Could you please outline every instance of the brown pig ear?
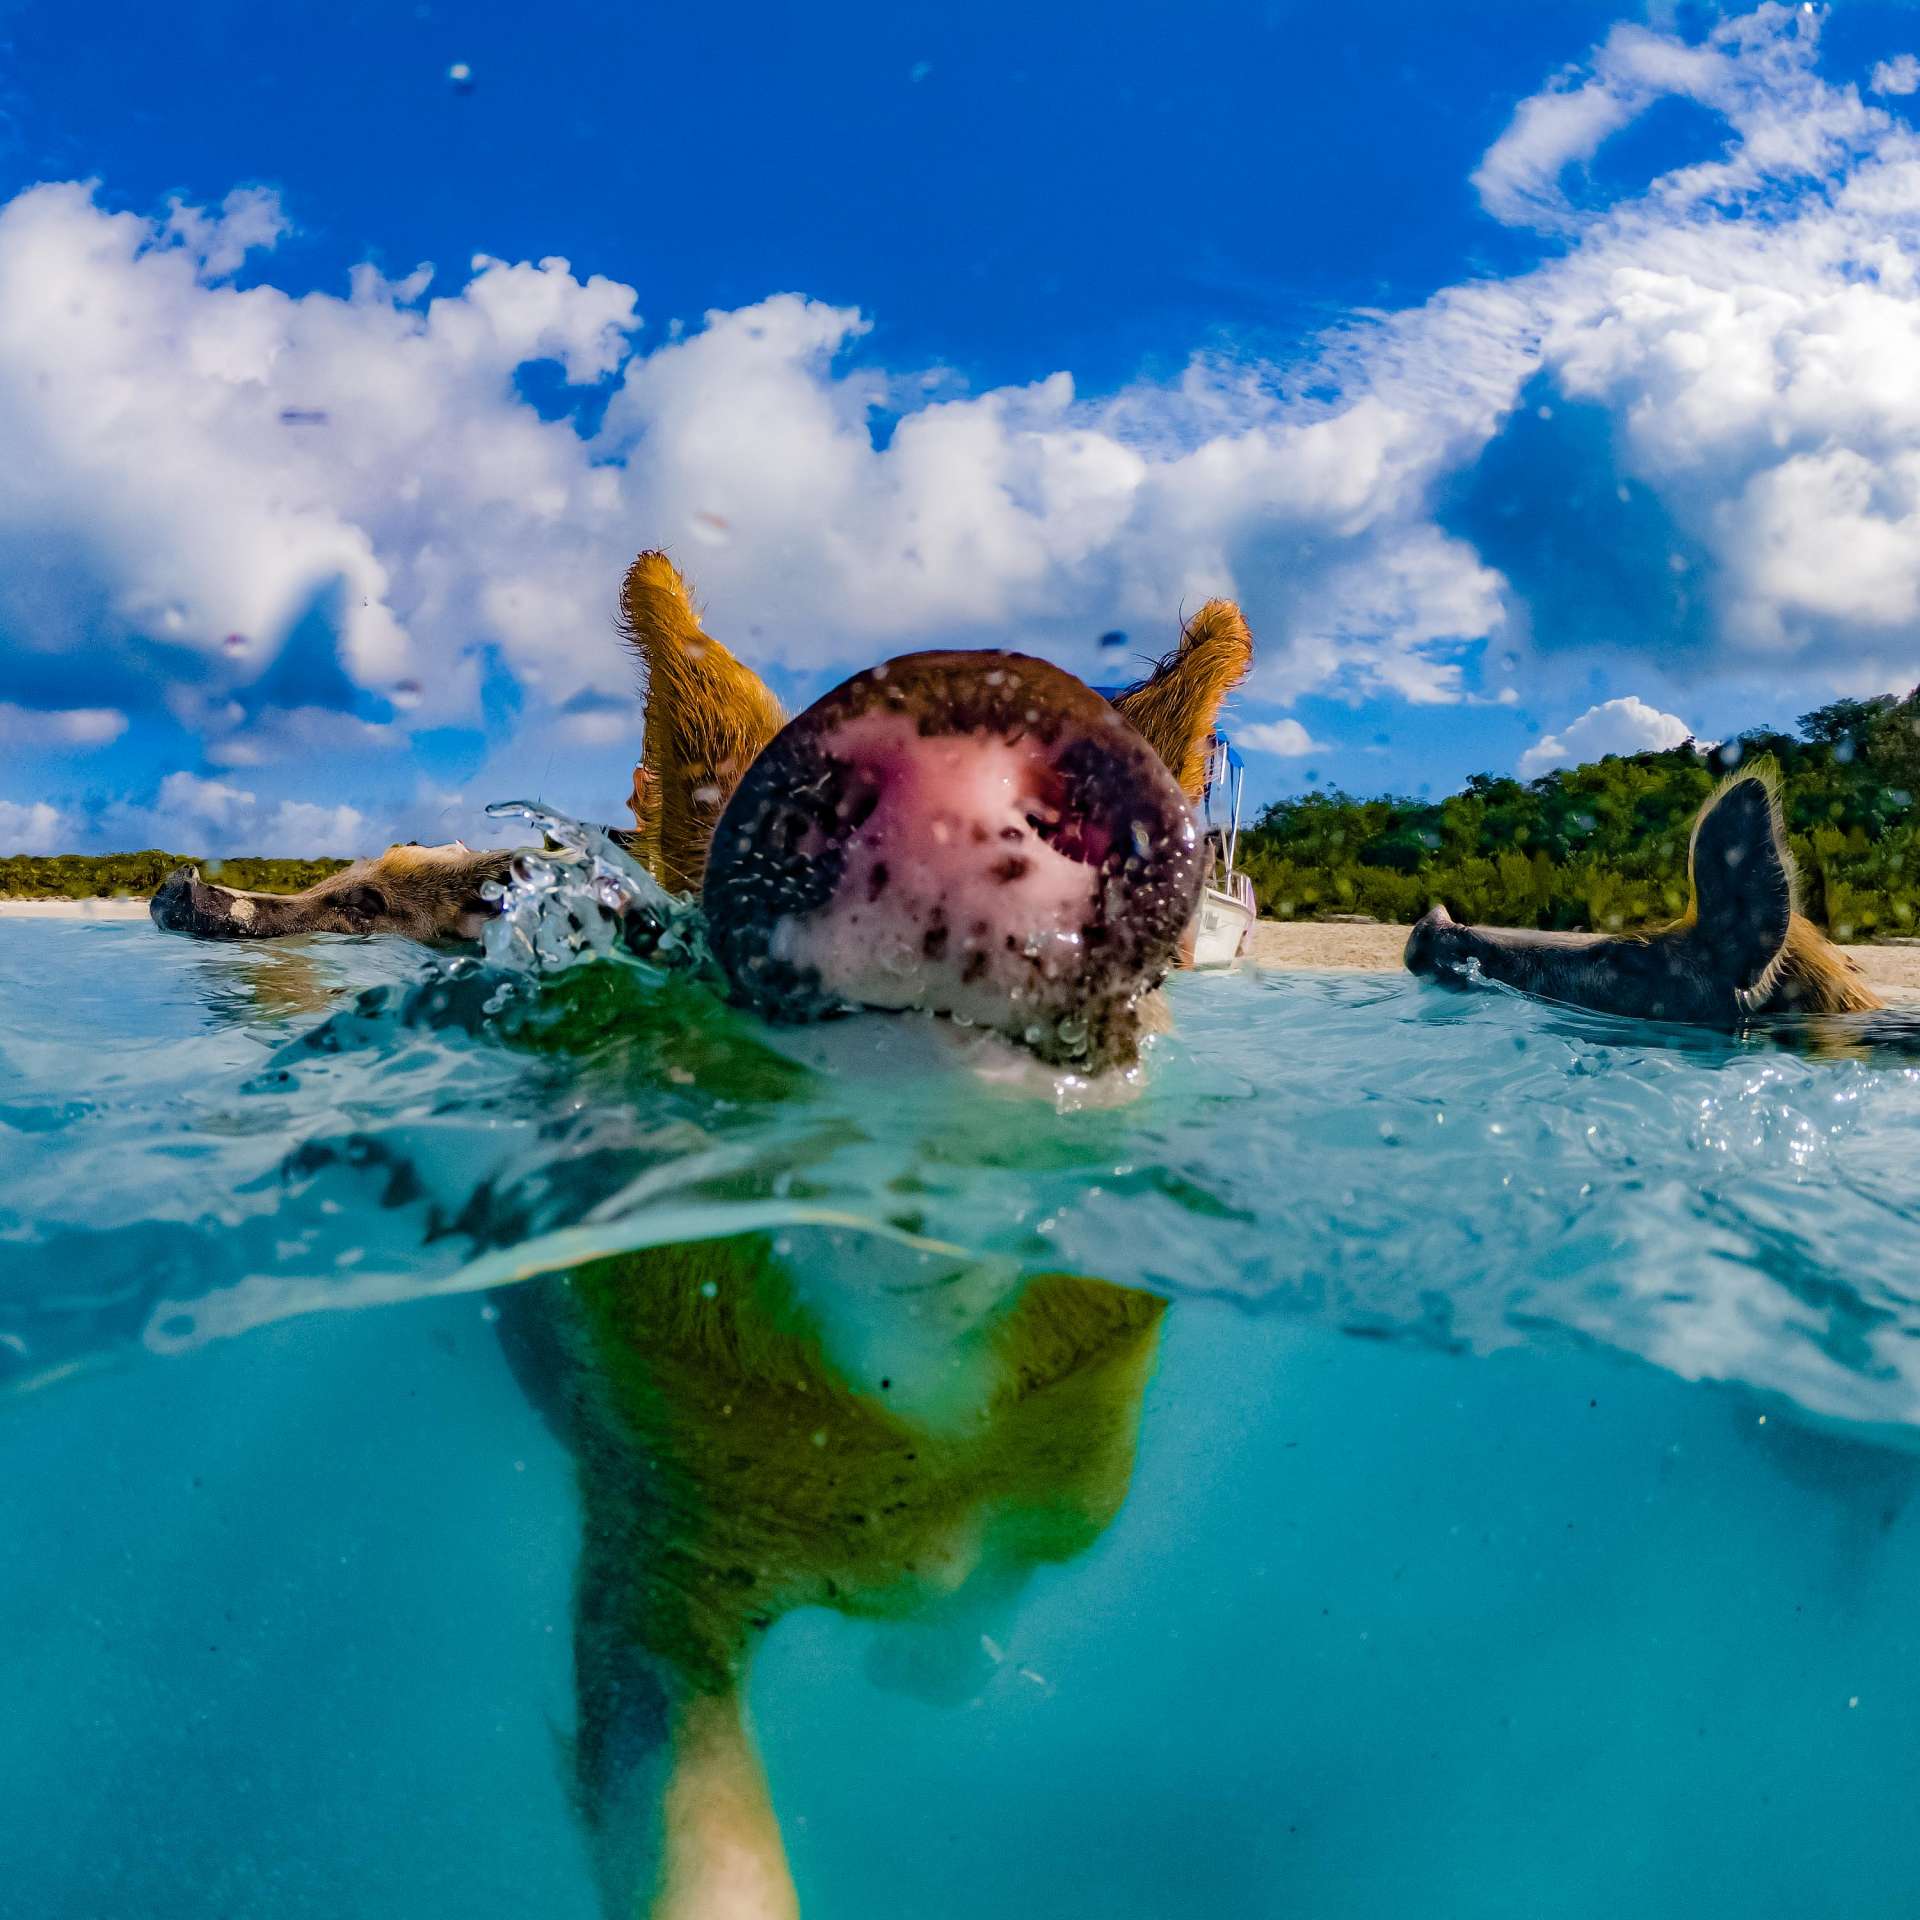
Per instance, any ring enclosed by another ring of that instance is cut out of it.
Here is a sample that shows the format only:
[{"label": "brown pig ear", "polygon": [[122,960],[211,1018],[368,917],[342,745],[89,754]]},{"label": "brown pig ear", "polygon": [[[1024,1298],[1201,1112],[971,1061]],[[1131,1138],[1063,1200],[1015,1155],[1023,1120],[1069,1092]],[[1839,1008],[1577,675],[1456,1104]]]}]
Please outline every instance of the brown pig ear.
[{"label": "brown pig ear", "polygon": [[1113,697],[1113,705],[1155,749],[1191,800],[1199,800],[1203,783],[1207,742],[1226,696],[1245,678],[1253,659],[1253,638],[1237,605],[1224,599],[1206,603],[1186,626],[1177,645],[1142,682]]},{"label": "brown pig ear", "polygon": [[1694,920],[1716,966],[1731,975],[1734,987],[1750,992],[1769,976],[1785,948],[1794,907],[1794,872],[1780,815],[1774,780],[1762,771],[1737,775],[1709,799],[1695,825],[1690,852]]},{"label": "brown pig ear", "polygon": [[336,896],[332,903],[338,912],[354,927],[372,931],[393,918],[391,903],[377,886],[361,882]]},{"label": "brown pig ear", "polygon": [[622,590],[620,627],[640,664],[646,705],[641,769],[636,770],[639,855],[666,887],[683,892],[699,887],[712,828],[735,785],[784,723],[781,707],[759,677],[704,631],[685,581],[663,553],[643,552],[628,571]]}]

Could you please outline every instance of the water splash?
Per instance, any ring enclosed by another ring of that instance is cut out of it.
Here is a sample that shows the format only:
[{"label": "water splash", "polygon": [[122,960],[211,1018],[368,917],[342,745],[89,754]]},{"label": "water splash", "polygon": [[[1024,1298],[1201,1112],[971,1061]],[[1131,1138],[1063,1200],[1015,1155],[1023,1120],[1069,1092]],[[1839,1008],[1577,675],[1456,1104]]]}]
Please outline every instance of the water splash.
[{"label": "water splash", "polygon": [[704,919],[697,901],[664,890],[607,831],[523,800],[489,805],[488,818],[524,820],[543,839],[543,846],[516,854],[506,883],[485,882],[481,893],[500,908],[482,932],[482,952],[488,964],[506,971],[552,973],[586,961],[643,958],[660,967],[688,971],[723,985],[705,938]]},{"label": "water splash", "polygon": [[[750,1231],[785,1236],[823,1288],[857,1302],[949,1299],[961,1269],[1074,1272],[1330,1321],[1351,1332],[1470,1351],[1567,1336],[1630,1352],[1678,1374],[1738,1380],[1833,1418],[1920,1429],[1920,1219],[1912,1200],[1920,1070],[1859,1044],[1845,1057],[1806,1059],[1761,1033],[1740,1039],[1614,1022],[1489,992],[1448,996],[1392,976],[1183,976],[1169,990],[1177,1022],[1117,1103],[1041,1097],[978,1036],[907,1015],[773,1029],[726,1004],[692,903],[664,894],[607,835],[533,808],[520,811],[547,843],[515,865],[483,958],[449,962],[404,945],[328,937],[258,949],[195,946],[131,926],[23,925],[0,946],[0,1379],[26,1383],[133,1348],[167,1352],[289,1315],[494,1285],[631,1247]],[[60,980],[60,1024],[46,1020],[47,980]]]}]

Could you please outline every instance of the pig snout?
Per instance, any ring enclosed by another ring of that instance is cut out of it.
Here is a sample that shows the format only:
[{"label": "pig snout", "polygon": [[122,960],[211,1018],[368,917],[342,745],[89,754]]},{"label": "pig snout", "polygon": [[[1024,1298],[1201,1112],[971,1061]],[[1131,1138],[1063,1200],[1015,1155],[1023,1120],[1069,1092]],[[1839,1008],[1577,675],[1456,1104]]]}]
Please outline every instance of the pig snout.
[{"label": "pig snout", "polygon": [[1109,705],[1071,676],[1044,662],[1004,652],[912,654],[855,677],[790,723],[749,769],[715,829],[703,891],[712,945],[740,998],[774,1019],[808,1019],[851,1006],[931,1011],[1004,1033],[1053,1063],[1092,1068],[1130,1061],[1137,1047],[1140,1001],[1170,970],[1203,884],[1202,856],[1191,807],[1157,754]]}]

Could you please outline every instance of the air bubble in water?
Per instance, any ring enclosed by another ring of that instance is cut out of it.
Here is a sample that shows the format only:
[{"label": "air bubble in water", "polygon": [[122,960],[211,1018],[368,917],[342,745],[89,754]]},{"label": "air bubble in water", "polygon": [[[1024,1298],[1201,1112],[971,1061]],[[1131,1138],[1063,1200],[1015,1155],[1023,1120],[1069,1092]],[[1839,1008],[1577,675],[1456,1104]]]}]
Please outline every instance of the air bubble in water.
[{"label": "air bubble in water", "polygon": [[490,965],[516,972],[556,972],[583,961],[643,958],[660,965],[704,971],[713,965],[704,935],[704,921],[696,900],[667,893],[605,830],[526,802],[505,802],[487,808],[489,818],[526,820],[548,844],[516,854],[506,883],[486,883],[480,891],[500,909],[482,928],[482,950]]}]

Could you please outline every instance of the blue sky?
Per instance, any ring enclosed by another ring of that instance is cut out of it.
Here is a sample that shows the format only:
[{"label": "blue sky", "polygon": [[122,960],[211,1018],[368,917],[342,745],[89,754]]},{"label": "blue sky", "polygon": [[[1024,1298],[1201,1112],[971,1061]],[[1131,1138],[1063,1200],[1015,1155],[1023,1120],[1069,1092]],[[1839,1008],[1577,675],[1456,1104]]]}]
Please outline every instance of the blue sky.
[{"label": "blue sky", "polygon": [[1444,791],[1468,773],[1788,719],[1825,697],[1920,680],[1920,144],[1920,13],[1903,6],[1202,6],[638,9],[595,5],[64,8],[0,1],[0,435],[20,454],[0,483],[0,844],[335,852],[480,830],[480,804],[524,792],[607,818],[623,796],[639,723],[608,617],[624,558],[664,543],[696,579],[719,632],[795,701],[881,654],[936,642],[1022,645],[1106,680],[1210,592],[1241,596],[1263,651],[1234,719],[1261,799],[1315,784]]}]

